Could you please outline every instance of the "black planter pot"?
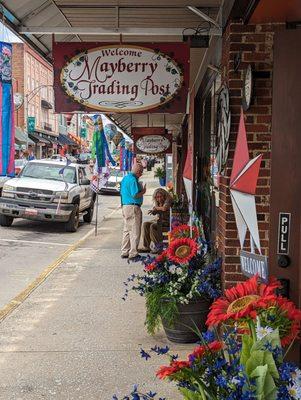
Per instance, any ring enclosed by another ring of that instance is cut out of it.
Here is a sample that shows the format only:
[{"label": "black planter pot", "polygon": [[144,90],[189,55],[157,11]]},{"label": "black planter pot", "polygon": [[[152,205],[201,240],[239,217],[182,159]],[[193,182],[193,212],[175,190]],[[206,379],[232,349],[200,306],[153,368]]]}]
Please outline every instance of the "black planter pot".
[{"label": "black planter pot", "polygon": [[202,298],[195,300],[186,305],[178,304],[178,315],[175,320],[172,326],[169,326],[166,321],[162,317],[162,322],[164,330],[168,339],[172,342],[181,343],[196,343],[201,338],[195,333],[196,327],[202,332],[207,330],[205,324],[211,303],[211,302]]}]

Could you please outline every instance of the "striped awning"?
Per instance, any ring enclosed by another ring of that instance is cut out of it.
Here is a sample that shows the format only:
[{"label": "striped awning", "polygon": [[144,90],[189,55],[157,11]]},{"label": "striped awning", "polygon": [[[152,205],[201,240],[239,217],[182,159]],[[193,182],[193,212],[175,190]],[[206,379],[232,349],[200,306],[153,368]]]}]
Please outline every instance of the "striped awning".
[{"label": "striped awning", "polygon": [[21,128],[17,127],[16,126],[15,133],[15,139],[18,144],[22,144],[33,145],[35,144],[35,142],[31,140],[28,136],[26,132],[24,132]]},{"label": "striped awning", "polygon": [[58,139],[59,144],[64,145],[68,145],[75,146],[78,144],[75,142],[70,138],[66,135],[60,134],[59,134]]}]

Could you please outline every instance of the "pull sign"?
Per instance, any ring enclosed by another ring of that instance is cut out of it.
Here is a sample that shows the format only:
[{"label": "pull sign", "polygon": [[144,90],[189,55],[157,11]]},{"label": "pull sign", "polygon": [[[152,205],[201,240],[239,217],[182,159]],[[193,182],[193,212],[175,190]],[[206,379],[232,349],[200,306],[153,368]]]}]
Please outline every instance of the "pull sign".
[{"label": "pull sign", "polygon": [[279,217],[278,238],[278,254],[284,255],[288,255],[289,253],[290,228],[291,217],[291,213],[285,213],[281,212],[280,214],[279,212]]}]

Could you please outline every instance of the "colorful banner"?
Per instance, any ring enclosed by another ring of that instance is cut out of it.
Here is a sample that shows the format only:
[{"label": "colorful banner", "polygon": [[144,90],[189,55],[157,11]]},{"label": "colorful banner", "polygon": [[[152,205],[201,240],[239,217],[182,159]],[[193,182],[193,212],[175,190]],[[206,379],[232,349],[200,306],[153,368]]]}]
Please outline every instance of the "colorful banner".
[{"label": "colorful banner", "polygon": [[14,158],[15,148],[15,135],[14,112],[12,80],[12,45],[4,42],[0,42],[0,176],[14,176],[15,174]]},{"label": "colorful banner", "polygon": [[189,66],[190,50],[189,45],[185,43],[129,44],[102,44],[90,42],[82,43],[71,43],[53,42],[55,106],[55,112],[87,111],[96,110],[104,112],[159,112],[178,113],[186,111],[186,103],[189,84]]},{"label": "colorful banner", "polygon": [[93,136],[92,148],[91,155],[92,153],[92,158],[96,159],[96,163],[98,172],[101,173],[104,166],[105,168],[110,161],[113,166],[117,165],[116,164],[110,153],[108,144],[104,133],[103,124],[101,116],[95,116],[94,121],[95,119],[95,130]]},{"label": "colorful banner", "polygon": [[27,132],[30,133],[35,132],[35,117],[30,116],[28,117],[27,118]]}]

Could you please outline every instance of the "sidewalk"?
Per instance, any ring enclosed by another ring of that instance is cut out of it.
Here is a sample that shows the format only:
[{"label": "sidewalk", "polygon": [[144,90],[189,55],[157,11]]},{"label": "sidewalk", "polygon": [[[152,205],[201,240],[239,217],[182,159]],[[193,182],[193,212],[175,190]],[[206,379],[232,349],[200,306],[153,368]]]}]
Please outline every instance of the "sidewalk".
[{"label": "sidewalk", "polygon": [[[141,347],[147,350],[156,344],[164,346],[168,343],[174,352],[184,356],[192,347],[169,344],[162,332],[153,338],[148,336],[144,327],[145,308],[144,299],[133,293],[125,303],[122,299],[124,292],[123,281],[132,273],[137,273],[143,269],[140,264],[129,264],[120,258],[120,246],[122,227],[121,208],[101,224],[98,237],[90,237],[83,246],[79,248],[39,287],[30,296],[26,301],[0,324],[0,400],[34,400],[38,399],[79,400],[110,400],[115,393],[122,399],[123,395],[128,394],[135,383],[140,384],[141,390],[156,391],[168,400],[177,400],[181,398],[172,384],[162,383],[154,377],[156,369],[168,361],[163,357],[153,357],[147,361],[141,358],[139,352]],[[142,179],[149,187],[145,200],[144,213],[151,206],[151,195],[155,186],[151,179],[152,174],[148,173]],[[118,197],[113,203],[118,204]]]}]

